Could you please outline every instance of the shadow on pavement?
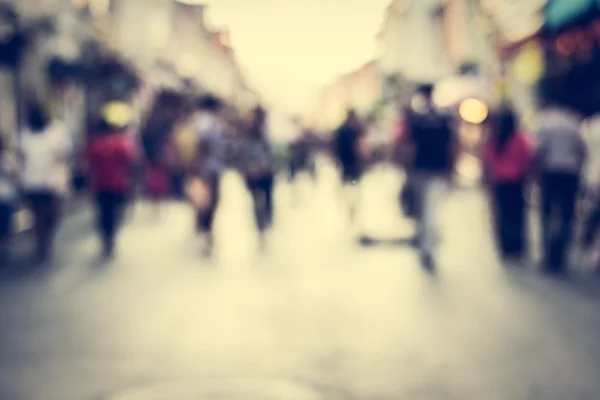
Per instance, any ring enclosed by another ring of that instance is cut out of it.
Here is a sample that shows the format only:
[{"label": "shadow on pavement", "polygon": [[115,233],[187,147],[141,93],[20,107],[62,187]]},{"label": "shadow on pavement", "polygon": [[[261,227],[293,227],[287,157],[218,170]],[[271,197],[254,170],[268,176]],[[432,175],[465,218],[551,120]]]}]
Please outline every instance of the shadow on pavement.
[{"label": "shadow on pavement", "polygon": [[364,247],[370,248],[371,247],[381,246],[396,247],[413,247],[414,237],[395,237],[387,238],[377,237],[366,235],[362,235],[359,239],[359,244]]},{"label": "shadow on pavement", "polygon": [[508,267],[504,268],[505,276],[514,284],[524,290],[531,293],[536,292],[546,292],[549,288],[556,292],[570,293],[579,296],[600,300],[600,276],[596,275],[583,275],[574,273],[560,274],[548,274],[537,268],[529,267],[522,268],[512,268]]}]

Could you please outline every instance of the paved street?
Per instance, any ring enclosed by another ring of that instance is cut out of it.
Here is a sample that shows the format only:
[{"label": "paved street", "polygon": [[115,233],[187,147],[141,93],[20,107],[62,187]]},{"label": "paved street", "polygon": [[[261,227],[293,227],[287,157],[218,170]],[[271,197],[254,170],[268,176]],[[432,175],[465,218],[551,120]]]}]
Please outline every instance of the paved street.
[{"label": "paved street", "polygon": [[285,400],[340,399],[391,400],[529,400],[593,400],[600,398],[600,309],[594,292],[579,292],[575,286],[542,277],[530,271],[504,271],[493,256],[485,201],[478,191],[454,191],[442,209],[443,240],[437,275],[424,274],[412,249],[392,242],[361,248],[355,239],[359,232],[378,238],[408,237],[412,226],[400,217],[394,203],[400,178],[393,172],[378,172],[365,181],[360,194],[361,210],[354,225],[349,223],[346,210],[334,200],[338,196],[330,168],[324,167],[316,187],[305,181],[299,188],[299,200],[293,201],[291,188],[283,184],[277,191],[277,221],[267,254],[258,253],[249,210],[249,199],[237,177],[228,175],[223,186],[224,200],[217,220],[217,248],[214,261],[204,261],[192,234],[192,221],[186,206],[171,205],[162,222],[154,220],[147,208],[138,207],[124,233],[118,259],[108,266],[94,263],[98,245],[89,231],[90,216],[84,213],[69,219],[62,230],[57,265],[47,270],[4,271],[0,280],[0,400],[173,400],[204,399]]}]

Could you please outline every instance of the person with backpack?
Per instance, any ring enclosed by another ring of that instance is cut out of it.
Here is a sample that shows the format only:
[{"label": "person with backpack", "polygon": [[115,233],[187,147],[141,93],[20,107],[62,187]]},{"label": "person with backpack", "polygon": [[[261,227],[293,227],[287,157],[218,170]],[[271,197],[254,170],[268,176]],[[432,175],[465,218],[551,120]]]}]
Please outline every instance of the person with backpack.
[{"label": "person with backpack", "polygon": [[246,135],[242,144],[242,152],[241,161],[242,173],[245,179],[247,187],[253,199],[254,212],[257,228],[260,235],[261,245],[265,245],[265,233],[272,226],[273,220],[273,197],[275,166],[275,154],[267,135],[267,113],[262,107],[258,106],[253,111],[250,123],[246,130]]},{"label": "person with backpack", "polygon": [[192,163],[190,176],[186,189],[188,198],[196,210],[196,231],[204,240],[203,251],[206,256],[210,255],[214,246],[213,224],[220,197],[220,183],[222,175],[226,167],[226,151],[225,122],[220,114],[223,107],[221,101],[214,96],[209,94],[200,99],[198,107],[198,113],[195,117],[193,127],[195,138],[194,144],[195,152]]},{"label": "person with backpack", "polygon": [[417,227],[417,234],[415,244],[419,247],[422,265],[429,270],[435,270],[434,251],[438,240],[437,215],[439,205],[445,194],[453,175],[458,146],[452,124],[452,117],[437,110],[433,101],[434,84],[424,84],[419,87],[415,96],[417,106],[407,112],[405,123],[405,136],[402,143],[407,148],[406,152],[410,155],[407,172],[415,200]]},{"label": "person with backpack", "polygon": [[512,109],[508,107],[503,107],[494,120],[491,137],[484,147],[483,158],[484,169],[491,199],[495,235],[498,250],[503,260],[507,262],[520,262],[525,255],[527,248],[527,218],[525,192],[527,181],[532,169],[534,157],[534,147],[527,135],[519,129],[518,121]]}]

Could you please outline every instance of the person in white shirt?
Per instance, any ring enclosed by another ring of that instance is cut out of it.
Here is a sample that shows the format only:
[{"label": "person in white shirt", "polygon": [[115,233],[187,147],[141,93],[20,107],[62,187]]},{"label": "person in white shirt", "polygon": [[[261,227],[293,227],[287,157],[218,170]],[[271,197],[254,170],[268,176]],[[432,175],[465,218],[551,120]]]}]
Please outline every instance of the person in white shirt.
[{"label": "person in white shirt", "polygon": [[41,262],[51,257],[53,242],[60,215],[60,200],[67,190],[69,181],[68,162],[72,147],[67,128],[63,123],[57,120],[51,120],[40,105],[35,104],[28,107],[27,126],[20,132],[19,141],[19,153],[22,165],[21,178],[21,186],[33,217],[34,232],[36,237],[37,254]]},{"label": "person in white shirt", "polygon": [[541,208],[543,252],[544,256],[544,266],[547,272],[556,273],[564,272],[566,257],[572,237],[577,196],[579,192],[581,175],[587,159],[587,148],[581,132],[582,115],[553,99],[546,99],[546,104],[542,111],[538,133],[537,166],[540,173],[540,180],[542,203]]},{"label": "person in white shirt", "polygon": [[16,161],[5,145],[5,138],[3,134],[0,134],[0,264],[7,262],[7,256],[8,242],[13,232],[13,218],[17,201],[17,190],[15,181],[17,174],[17,168]]}]

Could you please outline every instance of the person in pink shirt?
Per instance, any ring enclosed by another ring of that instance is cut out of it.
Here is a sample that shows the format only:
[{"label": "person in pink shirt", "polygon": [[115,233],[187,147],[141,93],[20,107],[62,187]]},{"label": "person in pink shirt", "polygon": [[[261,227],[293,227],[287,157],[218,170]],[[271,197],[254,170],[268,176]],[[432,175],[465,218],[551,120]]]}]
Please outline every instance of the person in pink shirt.
[{"label": "person in pink shirt", "polygon": [[525,194],[526,184],[534,162],[535,152],[533,144],[525,133],[519,129],[517,118],[512,110],[508,108],[502,108],[496,117],[492,127],[492,135],[484,148],[483,160],[491,201],[495,227],[496,240],[499,252],[505,261],[520,261],[526,253],[527,229],[527,218]]}]

